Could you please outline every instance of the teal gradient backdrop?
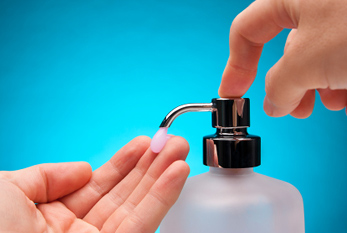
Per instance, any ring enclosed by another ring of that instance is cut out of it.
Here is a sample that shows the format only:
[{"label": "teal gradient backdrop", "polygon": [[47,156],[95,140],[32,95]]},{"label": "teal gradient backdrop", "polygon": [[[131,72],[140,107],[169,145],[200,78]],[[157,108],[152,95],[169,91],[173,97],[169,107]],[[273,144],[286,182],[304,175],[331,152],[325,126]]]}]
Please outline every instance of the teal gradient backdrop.
[{"label": "teal gradient backdrop", "polygon": [[[108,160],[116,151],[137,135],[154,135],[163,117],[173,108],[181,104],[195,102],[207,102],[216,97],[222,73],[228,57],[228,36],[231,23],[234,17],[252,2],[248,1],[217,0],[213,1],[181,0],[170,1],[108,0],[34,0],[30,1],[2,0],[0,4],[0,104],[1,108],[0,123],[0,170],[14,170],[40,163],[71,161],[87,161],[95,169]],[[305,208],[306,228],[307,233],[347,232],[347,168],[347,122],[345,111],[333,112],[325,109],[318,96],[313,113],[309,118],[301,120],[290,117],[270,118],[263,112],[262,103],[265,95],[264,78],[268,69],[281,57],[288,30],[285,30],[265,46],[256,80],[245,96],[251,99],[251,127],[249,132],[262,137],[262,164],[256,171],[291,183],[299,189],[303,196]],[[202,136],[212,133],[210,113],[187,113],[176,120],[169,132],[187,139],[191,147],[187,161],[191,168],[191,176],[208,170],[202,164]]]}]

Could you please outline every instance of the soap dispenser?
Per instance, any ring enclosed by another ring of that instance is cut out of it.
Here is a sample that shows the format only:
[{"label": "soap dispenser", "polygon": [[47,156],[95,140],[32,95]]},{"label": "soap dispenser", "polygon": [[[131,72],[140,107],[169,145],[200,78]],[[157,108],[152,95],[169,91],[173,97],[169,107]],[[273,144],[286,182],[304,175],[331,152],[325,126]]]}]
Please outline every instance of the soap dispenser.
[{"label": "soap dispenser", "polygon": [[260,165],[260,137],[248,134],[247,129],[250,125],[250,108],[249,99],[245,98],[228,99],[224,98],[218,98],[207,104],[185,104],[174,109],[164,119],[160,127],[169,127],[177,116],[185,112],[198,111],[212,111],[212,126],[217,129],[215,134],[203,137],[203,163],[210,167],[208,172],[188,178],[180,196],[161,223],[160,233],[305,233],[303,201],[301,195],[297,189],[289,183],[253,172],[253,168]]}]

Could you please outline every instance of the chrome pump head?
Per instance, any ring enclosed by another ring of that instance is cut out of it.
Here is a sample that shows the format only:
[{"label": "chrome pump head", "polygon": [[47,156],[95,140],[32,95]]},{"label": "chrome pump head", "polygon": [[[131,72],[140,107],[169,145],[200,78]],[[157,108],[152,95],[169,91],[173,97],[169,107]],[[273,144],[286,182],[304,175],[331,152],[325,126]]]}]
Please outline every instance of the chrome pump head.
[{"label": "chrome pump head", "polygon": [[247,129],[250,125],[250,106],[248,98],[235,98],[231,99],[223,98],[214,98],[211,103],[195,104],[187,104],[179,106],[174,109],[165,117],[160,126],[161,127],[170,127],[173,121],[180,115],[187,112],[199,112],[208,111],[212,112],[212,127],[217,128],[217,132],[213,135],[205,136],[203,139],[203,161],[205,165],[214,167],[231,168],[242,168],[260,166],[260,137],[247,134]]}]

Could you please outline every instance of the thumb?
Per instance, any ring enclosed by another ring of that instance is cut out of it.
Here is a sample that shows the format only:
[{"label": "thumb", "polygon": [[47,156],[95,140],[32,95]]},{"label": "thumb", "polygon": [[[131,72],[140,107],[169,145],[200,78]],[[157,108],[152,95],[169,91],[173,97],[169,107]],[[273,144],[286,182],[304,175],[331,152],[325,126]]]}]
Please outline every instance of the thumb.
[{"label": "thumb", "polygon": [[86,184],[89,180],[91,178],[92,172],[90,165],[85,162],[71,162],[69,163],[47,164],[42,164],[16,171],[6,172],[3,173],[5,179],[19,187],[29,199],[36,203],[43,203],[53,201],[77,190]]}]

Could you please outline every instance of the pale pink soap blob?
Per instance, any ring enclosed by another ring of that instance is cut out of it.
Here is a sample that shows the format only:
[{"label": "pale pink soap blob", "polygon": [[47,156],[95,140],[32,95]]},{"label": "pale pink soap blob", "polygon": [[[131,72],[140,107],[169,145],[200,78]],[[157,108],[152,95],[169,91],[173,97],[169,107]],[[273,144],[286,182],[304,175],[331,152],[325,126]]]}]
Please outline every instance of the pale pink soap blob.
[{"label": "pale pink soap blob", "polygon": [[171,136],[166,134],[168,129],[167,127],[161,127],[153,137],[150,145],[151,149],[154,153],[158,153],[162,150],[165,145],[167,141]]}]

